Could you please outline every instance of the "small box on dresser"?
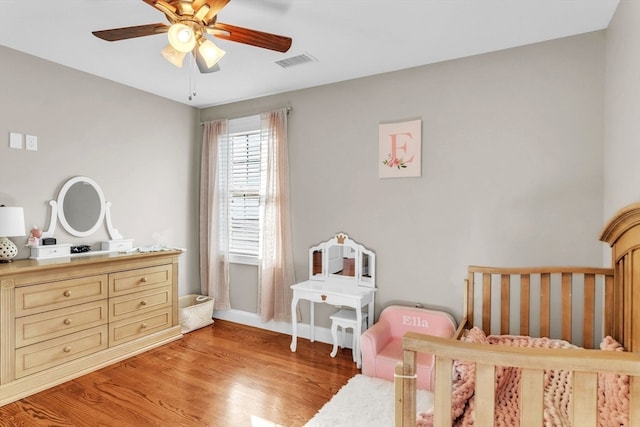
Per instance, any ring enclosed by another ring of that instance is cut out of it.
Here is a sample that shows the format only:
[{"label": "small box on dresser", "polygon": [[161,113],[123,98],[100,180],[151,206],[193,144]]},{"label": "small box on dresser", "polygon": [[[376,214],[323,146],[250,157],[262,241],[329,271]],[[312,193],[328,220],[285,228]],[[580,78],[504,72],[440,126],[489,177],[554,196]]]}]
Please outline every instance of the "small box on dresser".
[{"label": "small box on dresser", "polygon": [[63,257],[69,257],[71,252],[71,244],[58,244],[54,245],[49,245],[31,246],[31,253],[30,258],[39,260],[46,259],[58,258]]},{"label": "small box on dresser", "polygon": [[133,239],[122,239],[118,240],[101,241],[101,251],[110,251],[114,252],[119,251],[127,251],[133,248]]}]

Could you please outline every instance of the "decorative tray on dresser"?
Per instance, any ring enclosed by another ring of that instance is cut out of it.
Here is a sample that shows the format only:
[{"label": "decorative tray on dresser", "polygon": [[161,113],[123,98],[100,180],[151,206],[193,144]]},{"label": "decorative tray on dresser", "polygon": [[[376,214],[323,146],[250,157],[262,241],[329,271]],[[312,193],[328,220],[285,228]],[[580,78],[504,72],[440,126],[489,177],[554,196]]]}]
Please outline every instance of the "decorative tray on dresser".
[{"label": "decorative tray on dresser", "polygon": [[8,264],[0,264],[0,406],[19,399],[182,337],[178,317],[178,258],[182,251],[173,250],[156,252],[127,254],[115,253],[85,257],[42,260],[18,260]]}]

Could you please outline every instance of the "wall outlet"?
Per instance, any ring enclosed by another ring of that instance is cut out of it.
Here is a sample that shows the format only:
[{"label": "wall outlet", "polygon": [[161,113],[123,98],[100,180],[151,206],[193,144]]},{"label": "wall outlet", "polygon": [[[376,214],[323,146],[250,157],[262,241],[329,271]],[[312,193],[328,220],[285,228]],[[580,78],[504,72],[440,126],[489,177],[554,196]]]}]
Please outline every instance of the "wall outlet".
[{"label": "wall outlet", "polygon": [[38,147],[37,136],[31,135],[26,135],[26,149],[29,150],[33,151],[37,151]]},{"label": "wall outlet", "polygon": [[10,148],[17,149],[22,149],[23,147],[23,134],[19,133],[10,132],[9,145]]}]

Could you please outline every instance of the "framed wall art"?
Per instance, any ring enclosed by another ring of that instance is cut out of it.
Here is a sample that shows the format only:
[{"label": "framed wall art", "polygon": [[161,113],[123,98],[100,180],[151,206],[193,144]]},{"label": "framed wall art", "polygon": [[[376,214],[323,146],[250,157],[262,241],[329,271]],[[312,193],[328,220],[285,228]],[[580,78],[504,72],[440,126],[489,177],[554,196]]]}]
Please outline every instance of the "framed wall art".
[{"label": "framed wall art", "polygon": [[421,120],[415,120],[398,123],[379,124],[379,154],[378,158],[379,178],[421,177]]}]

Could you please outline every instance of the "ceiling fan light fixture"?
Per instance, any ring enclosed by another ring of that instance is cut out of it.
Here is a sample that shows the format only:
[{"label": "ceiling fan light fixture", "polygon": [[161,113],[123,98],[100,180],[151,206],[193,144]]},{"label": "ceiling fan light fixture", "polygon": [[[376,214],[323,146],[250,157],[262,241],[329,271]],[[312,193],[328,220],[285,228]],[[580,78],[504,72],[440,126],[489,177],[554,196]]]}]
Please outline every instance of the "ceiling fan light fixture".
[{"label": "ceiling fan light fixture", "polygon": [[[217,18],[219,11],[228,4],[230,0],[143,0],[147,4],[164,13],[169,23],[161,23],[133,26],[96,31],[92,32],[94,36],[106,41],[116,41],[167,33],[169,43],[161,52],[162,56],[178,68],[182,68],[186,55],[191,52],[201,73],[212,73],[220,70],[218,63],[225,54],[223,50],[207,39],[205,35],[210,35],[220,39],[280,52],[288,51],[292,43],[292,38],[219,22]],[[190,71],[194,69],[190,61]]]},{"label": "ceiling fan light fixture", "polygon": [[194,49],[196,45],[196,40],[194,30],[190,27],[182,23],[173,23],[168,30],[168,38],[169,42],[174,49],[180,52],[187,53]]},{"label": "ceiling fan light fixture", "polygon": [[199,47],[198,45],[196,56],[196,60],[200,59],[205,62],[206,68],[211,68],[224,56],[226,52],[218,47],[211,41],[203,37],[198,40]]},{"label": "ceiling fan light fixture", "polygon": [[177,67],[182,69],[183,62],[186,55],[186,52],[181,52],[177,50],[169,43],[166,47],[161,50],[162,56],[168,61]]}]

